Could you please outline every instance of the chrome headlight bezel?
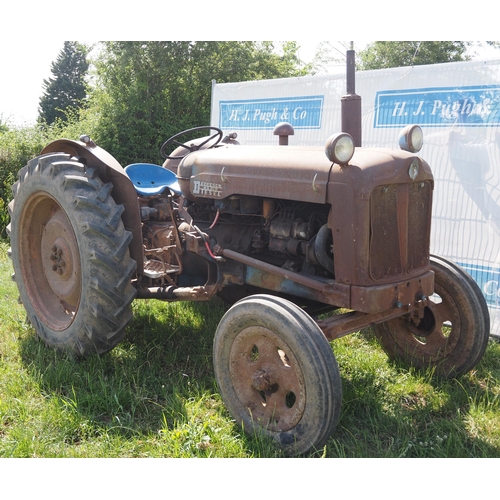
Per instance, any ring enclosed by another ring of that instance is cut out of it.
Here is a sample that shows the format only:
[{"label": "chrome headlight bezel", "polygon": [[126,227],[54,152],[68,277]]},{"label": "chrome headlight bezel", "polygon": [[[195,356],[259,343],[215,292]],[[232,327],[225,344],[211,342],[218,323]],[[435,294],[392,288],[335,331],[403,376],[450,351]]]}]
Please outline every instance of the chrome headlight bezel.
[{"label": "chrome headlight bezel", "polygon": [[333,162],[342,165],[347,165],[351,159],[355,151],[354,141],[352,136],[346,133],[337,133],[328,138],[325,145],[325,153],[328,159]]},{"label": "chrome headlight bezel", "polygon": [[419,125],[409,125],[402,130],[399,135],[399,145],[401,149],[412,153],[416,153],[420,151],[423,145],[423,132]]}]

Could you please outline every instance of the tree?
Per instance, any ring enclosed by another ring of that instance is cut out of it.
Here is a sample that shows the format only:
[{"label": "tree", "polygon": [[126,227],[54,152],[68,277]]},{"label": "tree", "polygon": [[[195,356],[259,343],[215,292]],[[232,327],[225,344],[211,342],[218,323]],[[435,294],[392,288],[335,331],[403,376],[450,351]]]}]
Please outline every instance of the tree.
[{"label": "tree", "polygon": [[9,129],[7,120],[4,119],[3,114],[0,114],[0,133],[2,133],[8,131]]},{"label": "tree", "polygon": [[53,77],[43,81],[43,86],[44,92],[39,102],[39,121],[49,124],[53,123],[58,119],[66,121],[68,111],[75,108],[79,108],[86,97],[86,88],[85,79],[89,65],[87,61],[88,48],[76,42],[66,41],[55,62],[52,63],[51,70]]},{"label": "tree", "polygon": [[[316,50],[311,66],[311,74],[327,74],[333,67],[342,65],[345,69],[347,50],[351,49],[351,42],[341,41],[322,41],[317,45]],[[357,51],[356,47],[353,46],[352,48]]]},{"label": "tree", "polygon": [[89,103],[89,107],[97,110],[99,116],[98,135],[95,140],[124,164],[139,161],[159,162],[159,147],[169,137],[182,130],[201,125],[208,125],[210,121],[211,93],[212,80],[219,82],[229,82],[305,75],[308,67],[302,67],[297,55],[298,45],[294,42],[284,42],[279,54],[272,42],[172,41],[168,42],[152,41],[148,42],[107,42],[103,44],[96,65],[97,75],[96,86]]},{"label": "tree", "polygon": [[458,41],[377,41],[372,43],[365,49],[359,52],[359,70],[367,70],[441,63],[469,60],[470,58],[467,54],[467,50],[471,46],[471,42]]}]

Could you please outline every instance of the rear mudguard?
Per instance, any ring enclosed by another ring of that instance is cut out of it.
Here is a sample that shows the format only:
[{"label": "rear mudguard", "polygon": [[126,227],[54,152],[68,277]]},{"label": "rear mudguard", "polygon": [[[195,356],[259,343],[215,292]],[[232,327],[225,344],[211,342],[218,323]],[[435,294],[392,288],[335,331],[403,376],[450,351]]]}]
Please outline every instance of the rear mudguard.
[{"label": "rear mudguard", "polygon": [[135,189],[132,183],[123,168],[113,156],[103,149],[99,147],[88,137],[82,137],[83,141],[78,141],[63,139],[57,140],[49,144],[42,150],[41,154],[60,152],[69,154],[83,160],[86,165],[96,168],[99,176],[103,182],[109,182],[113,184],[112,196],[117,204],[122,204],[125,209],[122,216],[125,228],[132,233],[133,237],[129,247],[131,256],[137,263],[137,273],[140,277],[143,273],[143,253],[141,227],[140,210]]}]

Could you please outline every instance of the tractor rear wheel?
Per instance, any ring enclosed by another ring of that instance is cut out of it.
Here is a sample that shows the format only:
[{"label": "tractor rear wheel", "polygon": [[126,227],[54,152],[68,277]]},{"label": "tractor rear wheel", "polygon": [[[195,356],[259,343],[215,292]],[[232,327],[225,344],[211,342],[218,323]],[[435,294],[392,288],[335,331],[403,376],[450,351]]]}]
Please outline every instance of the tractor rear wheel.
[{"label": "tractor rear wheel", "polygon": [[490,332],[489,314],[483,294],[471,276],[458,266],[440,257],[431,256],[431,268],[435,274],[435,291],[424,310],[424,316],[417,325],[410,317],[402,317],[374,326],[375,333],[389,357],[393,359],[400,359],[420,369],[434,368],[437,375],[445,377],[455,377],[470,371],[480,360],[487,346]]},{"label": "tractor rear wheel", "polygon": [[220,322],[216,332],[214,344],[214,371],[222,398],[229,412],[247,433],[269,435],[288,455],[300,455],[323,446],[336,426],[340,415],[342,393],[340,373],[330,345],[313,319],[296,305],[282,298],[266,295],[254,295],[241,300],[229,309]]},{"label": "tractor rear wheel", "polygon": [[13,186],[14,199],[9,205],[11,221],[7,229],[11,240],[11,255],[16,283],[29,320],[42,340],[49,346],[82,356],[109,351],[124,337],[125,328],[132,316],[130,305],[135,296],[135,290],[131,284],[131,278],[137,264],[129,256],[128,246],[132,234],[125,230],[121,218],[124,206],[116,205],[111,195],[112,184],[104,184],[95,174],[95,170],[62,153],[54,153],[33,159],[19,173],[19,179]]}]

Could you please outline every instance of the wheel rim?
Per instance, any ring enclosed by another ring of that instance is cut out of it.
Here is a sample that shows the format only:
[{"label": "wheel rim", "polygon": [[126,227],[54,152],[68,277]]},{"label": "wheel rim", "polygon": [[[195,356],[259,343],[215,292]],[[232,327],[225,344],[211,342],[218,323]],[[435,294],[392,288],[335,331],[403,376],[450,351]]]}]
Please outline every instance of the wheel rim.
[{"label": "wheel rim", "polygon": [[394,321],[398,326],[394,333],[396,338],[404,339],[404,348],[409,352],[417,352],[427,359],[434,361],[444,358],[454,349],[460,339],[462,327],[460,312],[452,296],[436,283],[435,292],[428,300],[428,304],[425,308],[423,318],[417,322],[402,318]]},{"label": "wheel rim", "polygon": [[251,418],[261,426],[273,432],[289,430],[296,426],[304,413],[306,397],[304,379],[298,363],[289,346],[276,334],[270,330],[263,327],[254,326],[245,329],[238,334],[232,346],[230,354],[230,368],[232,383],[241,404],[250,412]]},{"label": "wheel rim", "polygon": [[20,266],[24,281],[33,283],[32,287],[25,289],[29,299],[41,321],[52,330],[61,331],[67,328],[73,321],[80,302],[81,294],[81,268],[79,250],[73,227],[67,215],[55,199],[45,193],[37,193],[28,200],[24,207],[19,230]]}]

